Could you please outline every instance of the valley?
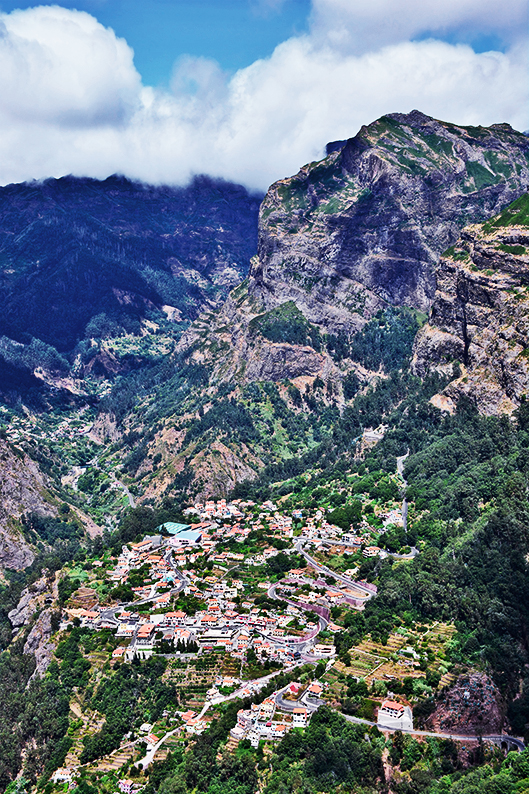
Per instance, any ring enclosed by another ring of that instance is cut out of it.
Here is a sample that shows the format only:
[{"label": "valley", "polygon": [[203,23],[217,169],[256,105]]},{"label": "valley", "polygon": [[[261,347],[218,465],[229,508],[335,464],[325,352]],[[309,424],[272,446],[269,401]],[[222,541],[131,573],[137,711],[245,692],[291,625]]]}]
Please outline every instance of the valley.
[{"label": "valley", "polygon": [[263,199],[236,185],[198,176],[187,188],[152,187],[115,177],[102,181],[71,178],[0,188],[0,291],[6,307],[0,323],[0,707],[0,789],[5,792],[196,794],[348,794],[472,794],[476,791],[521,794],[527,788],[529,724],[529,439],[526,290],[529,168],[529,138],[506,125],[462,127],[414,112],[386,115],[270,189]]}]

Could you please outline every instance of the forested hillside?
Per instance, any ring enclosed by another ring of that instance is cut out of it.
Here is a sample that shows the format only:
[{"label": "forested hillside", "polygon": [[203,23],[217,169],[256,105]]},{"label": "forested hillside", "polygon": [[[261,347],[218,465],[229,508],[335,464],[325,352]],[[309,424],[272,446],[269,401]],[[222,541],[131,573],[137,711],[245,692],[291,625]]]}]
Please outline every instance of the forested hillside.
[{"label": "forested hillside", "polygon": [[[237,186],[198,177],[187,189],[153,188],[115,177],[104,182],[69,178],[0,189],[0,289],[6,304],[0,323],[0,483],[2,491],[0,564],[0,791],[29,794],[144,792],[148,794],[350,794],[525,794],[529,781],[529,544],[529,371],[527,367],[527,138],[505,125],[463,128],[416,114],[385,116],[325,158],[272,187],[260,211],[260,248],[256,259],[258,199]],[[436,207],[443,205],[442,229],[435,233]],[[392,229],[381,255],[382,225]]]}]

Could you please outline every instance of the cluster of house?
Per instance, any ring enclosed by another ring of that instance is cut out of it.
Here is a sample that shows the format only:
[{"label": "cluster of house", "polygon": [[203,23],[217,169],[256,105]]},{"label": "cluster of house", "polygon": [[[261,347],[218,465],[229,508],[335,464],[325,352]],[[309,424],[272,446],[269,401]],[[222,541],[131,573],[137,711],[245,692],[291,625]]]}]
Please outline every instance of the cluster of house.
[{"label": "cluster of house", "polygon": [[[221,647],[238,658],[243,658],[252,647],[260,660],[275,660],[287,664],[296,658],[295,644],[312,638],[316,632],[317,624],[304,618],[301,610],[293,605],[272,611],[262,611],[249,600],[239,604],[233,601],[245,591],[241,580],[234,580],[230,583],[213,576],[206,576],[201,581],[202,590],[196,586],[197,576],[190,573],[188,584],[183,590],[184,595],[194,595],[204,606],[192,615],[180,610],[170,611],[171,596],[169,592],[151,596],[152,607],[148,615],[141,614],[132,607],[117,609],[96,606],[91,609],[69,609],[70,617],[79,617],[83,625],[90,628],[114,628],[118,637],[128,640],[128,644],[117,647],[112,654],[114,659],[148,658],[161,640],[172,642],[177,652],[195,652],[199,649],[210,650]],[[288,635],[288,625],[295,617],[306,629],[307,635]],[[334,646],[317,646],[313,649],[316,654],[325,656],[334,651]],[[144,554],[157,557],[153,564],[157,569],[163,559],[147,550]],[[141,564],[143,557],[139,555],[134,561]],[[331,630],[339,630],[338,626],[331,625]],[[137,555],[137,549],[132,549],[132,555]]]},{"label": "cluster of house", "polygon": [[[291,516],[280,513],[271,501],[257,505],[252,502],[218,500],[199,503],[184,511],[201,519],[198,523],[184,524],[168,522],[158,527],[155,534],[145,537],[141,542],[124,546],[113,568],[106,573],[107,579],[116,586],[127,583],[131,572],[141,568],[144,573],[141,584],[132,588],[137,599],[151,601],[153,606],[149,615],[140,615],[132,609],[114,610],[95,606],[85,609],[70,610],[70,617],[79,617],[83,625],[94,628],[115,628],[117,635],[129,641],[127,645],[116,649],[115,658],[147,657],[154,652],[160,639],[173,642],[182,653],[190,643],[204,649],[222,647],[242,659],[251,646],[260,658],[287,662],[294,657],[296,643],[311,642],[317,626],[304,620],[302,610],[313,604],[321,616],[320,606],[329,610],[334,604],[347,604],[360,609],[368,596],[362,590],[338,583],[336,587],[307,578],[300,578],[298,583],[324,588],[325,592],[309,592],[300,597],[290,592],[295,603],[288,607],[264,614],[249,601],[239,605],[243,584],[235,581],[231,586],[213,576],[199,577],[193,569],[195,563],[204,555],[219,568],[226,570],[239,564],[259,566],[280,552],[270,545],[250,556],[222,547],[227,539],[244,540],[252,530],[268,525],[269,531],[284,538],[293,537],[293,521],[303,519],[302,510],[294,510]],[[324,543],[327,547],[354,551],[369,541],[369,536],[346,532],[326,520],[324,511],[317,510],[312,518],[306,518],[300,536],[317,547]],[[198,610],[195,615],[169,611],[171,598],[170,590],[179,582],[184,595],[191,595],[202,601],[205,608]],[[294,617],[307,627],[308,635],[289,635],[288,625]],[[328,655],[333,646],[326,646],[315,651],[323,656]],[[339,627],[330,622],[329,631],[338,631]],[[290,576],[303,576],[303,571],[292,571]],[[221,523],[219,519],[230,519],[230,523]],[[288,596],[288,581],[283,594]],[[370,555],[371,546],[363,550]]]},{"label": "cluster of house", "polygon": [[[126,609],[115,615],[118,623],[116,635],[131,640],[127,646],[120,646],[113,651],[113,658],[133,659],[135,655],[145,659],[153,653],[159,640],[171,641],[185,653],[191,642],[197,649],[212,650],[216,648],[223,648],[237,658],[243,658],[251,647],[259,658],[277,660],[287,663],[295,658],[295,651],[290,643],[304,638],[287,635],[288,623],[292,620],[295,607],[288,606],[284,613],[263,613],[250,602],[245,602],[248,613],[239,613],[235,603],[221,601],[218,597],[206,600],[206,610],[198,610],[193,616],[181,611],[152,612],[148,617]],[[316,624],[309,621],[305,624],[309,633],[316,629]],[[334,651],[334,646],[330,646],[330,650]]]},{"label": "cluster of house", "polygon": [[[322,697],[327,684],[315,681],[306,685],[294,682],[265,699],[259,704],[252,703],[248,709],[240,709],[237,714],[237,724],[230,732],[231,737],[237,741],[248,739],[253,747],[258,747],[260,740],[280,741],[291,729],[306,728],[313,714],[323,702]],[[411,708],[391,699],[385,699],[377,711],[377,726],[381,729],[413,731],[413,717]],[[194,710],[179,712],[185,733],[199,735],[208,727],[208,722]],[[148,751],[154,749],[161,739],[153,731],[153,725],[145,723],[138,729],[142,739],[146,743]],[[224,676],[217,679],[214,685],[207,693],[210,700],[220,694],[219,687],[235,687],[242,682],[237,678]],[[55,771],[51,779],[54,784],[67,784],[71,787],[74,781],[74,771],[68,768],[60,768]],[[124,794],[133,794],[136,785],[129,779],[118,780],[118,790]],[[243,698],[251,696],[251,685],[237,693]]]},{"label": "cluster of house", "polygon": [[289,730],[296,728],[305,728],[308,724],[312,715],[322,702],[320,698],[323,692],[324,686],[318,682],[311,683],[307,688],[300,683],[294,682],[284,690],[275,693],[259,704],[251,704],[250,709],[239,709],[237,716],[237,725],[229,732],[233,738],[239,741],[246,738],[250,740],[252,746],[257,747],[261,740],[280,741]]},{"label": "cluster of house", "polygon": [[302,528],[301,537],[308,541],[307,545],[317,549],[326,546],[331,553],[353,554],[372,542],[372,538],[368,531],[370,528],[368,523],[363,520],[360,528],[363,532],[357,532],[351,529],[345,532],[339,527],[328,522],[324,517],[321,511],[316,511],[314,518],[306,520],[306,525]]},{"label": "cluster of house", "polygon": [[238,499],[232,500],[228,504],[224,498],[217,501],[209,500],[204,503],[197,502],[191,507],[184,510],[184,515],[198,515],[201,519],[205,520],[213,518],[226,519],[236,519],[243,518],[245,514],[245,509],[255,507],[255,503],[251,501],[244,502]]}]

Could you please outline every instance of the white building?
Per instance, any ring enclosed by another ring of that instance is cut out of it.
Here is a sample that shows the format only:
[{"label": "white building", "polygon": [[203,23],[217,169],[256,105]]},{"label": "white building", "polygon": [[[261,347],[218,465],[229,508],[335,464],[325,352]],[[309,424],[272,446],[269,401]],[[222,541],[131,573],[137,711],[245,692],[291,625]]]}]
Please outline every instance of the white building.
[{"label": "white building", "polygon": [[411,708],[394,701],[388,700],[384,700],[378,711],[377,725],[389,728],[394,728],[402,730],[413,730],[413,720]]},{"label": "white building", "polygon": [[306,727],[307,723],[308,712],[306,708],[300,707],[295,707],[293,711],[293,727]]},{"label": "white building", "polygon": [[70,769],[66,768],[58,768],[54,773],[52,777],[52,783],[62,783],[66,782],[70,783],[72,780],[72,773]]}]

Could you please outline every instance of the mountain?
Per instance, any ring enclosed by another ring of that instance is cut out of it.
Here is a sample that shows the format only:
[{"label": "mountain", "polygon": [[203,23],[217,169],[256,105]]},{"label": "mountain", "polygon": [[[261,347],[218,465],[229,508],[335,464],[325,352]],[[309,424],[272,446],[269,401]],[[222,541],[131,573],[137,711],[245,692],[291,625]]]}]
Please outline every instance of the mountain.
[{"label": "mountain", "polygon": [[441,407],[453,411],[461,395],[467,395],[484,414],[512,413],[526,397],[529,389],[529,195],[526,193],[486,223],[465,228],[456,244],[450,247],[441,258],[437,271],[437,287],[428,324],[418,334],[414,348],[413,369],[420,377],[433,370],[450,375],[457,369],[457,375],[433,401]]},{"label": "mountain", "polygon": [[[427,312],[435,295],[435,269],[440,253],[453,243],[467,223],[485,220],[519,196],[529,186],[529,139],[504,123],[487,128],[463,127],[433,119],[415,110],[409,114],[391,114],[362,129],[354,138],[332,145],[326,159],[303,167],[296,176],[272,184],[260,208],[258,256],[252,259],[248,280],[235,289],[215,317],[210,313],[195,322],[180,341],[179,350],[212,367],[213,380],[229,381],[273,380],[322,377],[340,395],[343,374],[352,368],[348,353],[352,337],[375,315],[395,305]],[[365,379],[368,373],[355,366],[358,377]]]},{"label": "mountain", "polygon": [[440,253],[456,241],[462,226],[487,219],[520,195],[529,185],[529,139],[506,124],[496,124],[489,127],[465,127],[437,120],[416,111],[406,114],[392,113],[372,123],[323,160],[304,166],[295,176],[276,182],[268,191],[260,210],[258,259],[250,271],[249,294],[269,310],[291,299],[308,320],[334,332],[340,329],[350,332],[359,328],[369,317],[388,305],[407,305],[427,312],[435,293],[434,269]]},{"label": "mountain", "polygon": [[75,375],[82,378],[85,374],[112,376],[135,365],[142,358],[138,351],[127,352],[123,361],[118,355],[96,350],[90,340],[140,337],[160,328],[167,330],[169,336],[199,314],[207,306],[215,306],[246,274],[250,258],[256,251],[256,221],[261,196],[251,196],[243,187],[199,176],[186,188],[143,185],[115,176],[102,181],[69,177],[0,187],[0,298],[4,309],[0,318],[0,370],[4,392],[41,387],[42,373],[35,374],[36,368],[64,381],[59,386],[72,388],[63,379],[71,374],[71,364],[76,363]]},{"label": "mountain", "polygon": [[[104,182],[70,179],[5,188],[4,227],[18,230],[3,236],[3,249],[11,264],[3,270],[7,310],[0,326],[0,364],[16,400],[17,374],[22,372],[26,397],[48,387],[44,404],[68,415],[69,431],[56,440],[55,456],[68,447],[60,475],[73,490],[66,495],[99,522],[115,518],[124,507],[110,470],[117,466],[140,500],[157,502],[169,495],[227,493],[243,480],[256,480],[266,469],[272,478],[308,465],[320,443],[360,436],[363,428],[377,425],[395,398],[380,394],[392,371],[407,373],[414,338],[435,296],[435,270],[440,254],[454,243],[465,225],[486,220],[522,194],[529,185],[529,139],[503,123],[486,128],[456,126],[416,112],[384,116],[348,140],[334,143],[323,160],[303,167],[297,175],[272,185],[262,203],[256,228],[258,199],[238,187],[201,178],[185,189],[153,188],[114,177]],[[75,467],[93,462],[86,475],[96,490],[76,490]],[[79,405],[86,409],[83,442],[71,439]],[[228,293],[236,278],[241,282]]]},{"label": "mountain", "polygon": [[[505,125],[467,129],[414,114],[385,116],[349,140],[331,143],[325,159],[272,186],[261,208],[257,256],[257,199],[239,188],[202,179],[179,191],[121,181],[65,180],[6,188],[3,287],[6,300],[0,343],[0,635],[0,791],[53,794],[72,772],[72,794],[135,788],[153,794],[194,790],[200,794],[277,794],[284,791],[381,794],[521,794],[529,790],[529,752],[501,754],[529,742],[529,546],[528,255],[529,247],[528,140]],[[414,726],[430,735],[376,727],[386,699],[413,710]],[[160,537],[169,522],[199,526],[202,541],[183,548],[188,536]],[[290,731],[294,703],[302,704],[309,726]],[[286,734],[279,740],[275,730],[263,751],[263,715]],[[230,291],[232,262],[241,282]]]},{"label": "mountain", "polygon": [[[173,396],[171,414],[160,410],[160,392],[151,398],[152,409],[130,414],[124,425],[142,438],[155,421],[164,420],[151,441],[143,442],[143,463],[136,468],[150,500],[185,485],[204,494],[227,493],[240,479],[253,479],[273,464],[292,468],[292,457],[310,455],[315,436],[323,440],[335,433],[337,417],[348,407],[355,417],[348,431],[357,434],[383,417],[369,407],[362,416],[355,407],[393,369],[407,371],[413,337],[425,319],[435,294],[439,255],[457,240],[463,226],[489,218],[520,196],[529,185],[529,139],[503,123],[489,128],[464,127],[432,119],[416,111],[409,114],[390,114],[364,128],[353,138],[330,145],[324,160],[304,166],[297,175],[272,184],[260,208],[258,254],[252,258],[248,276],[217,309],[204,312],[183,332],[173,361],[183,360],[190,372],[202,372],[202,397],[192,387],[177,405]],[[148,460],[159,455],[163,459],[153,471]]]}]

